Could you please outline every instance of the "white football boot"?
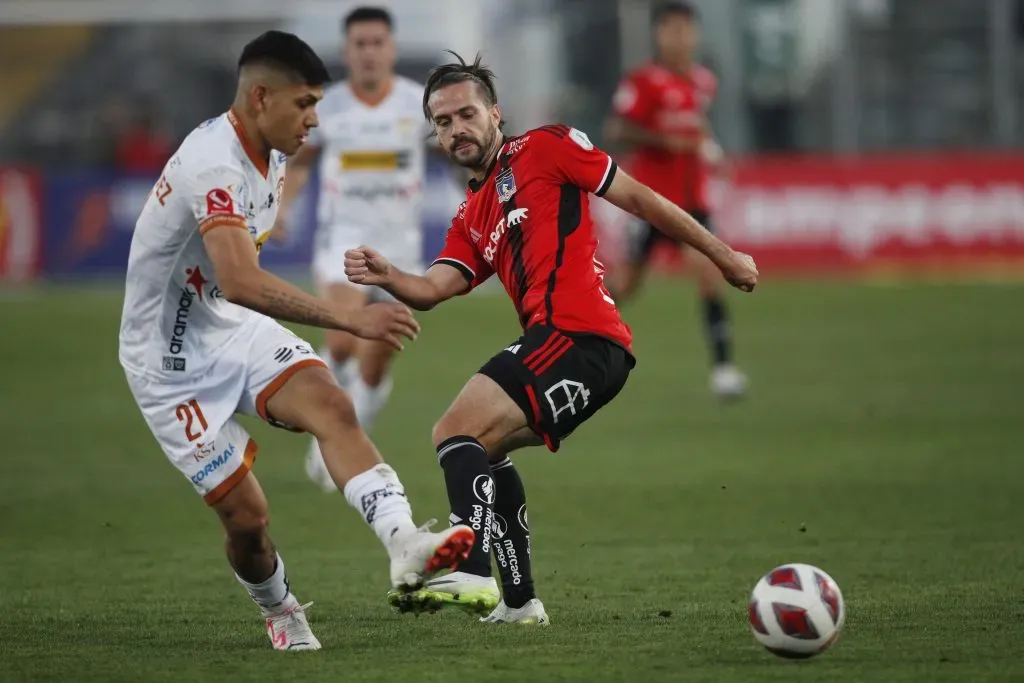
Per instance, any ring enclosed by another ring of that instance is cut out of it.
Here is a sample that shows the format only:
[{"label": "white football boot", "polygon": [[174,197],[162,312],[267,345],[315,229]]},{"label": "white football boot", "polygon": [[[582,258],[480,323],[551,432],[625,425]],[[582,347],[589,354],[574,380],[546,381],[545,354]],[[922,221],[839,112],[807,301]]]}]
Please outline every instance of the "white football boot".
[{"label": "white football boot", "polygon": [[745,394],[747,386],[747,376],[732,364],[719,364],[713,370],[710,379],[710,387],[713,393],[722,398],[739,398]]},{"label": "white football boot", "polygon": [[288,651],[321,650],[321,644],[312,632],[304,613],[313,603],[300,604],[295,597],[290,594],[282,604],[282,608],[271,613],[264,613],[266,621],[266,629],[274,649]]},{"label": "white football boot", "polygon": [[520,608],[509,608],[502,600],[489,615],[480,619],[482,623],[501,624],[516,623],[541,626],[549,626],[550,620],[540,599],[533,598]]},{"label": "white football boot", "polygon": [[475,540],[475,533],[468,525],[455,525],[436,533],[428,530],[437,522],[432,519],[415,531],[392,539],[388,549],[391,560],[391,578],[392,588],[400,592],[416,591],[421,588],[425,582],[443,569],[453,569],[468,557]]}]

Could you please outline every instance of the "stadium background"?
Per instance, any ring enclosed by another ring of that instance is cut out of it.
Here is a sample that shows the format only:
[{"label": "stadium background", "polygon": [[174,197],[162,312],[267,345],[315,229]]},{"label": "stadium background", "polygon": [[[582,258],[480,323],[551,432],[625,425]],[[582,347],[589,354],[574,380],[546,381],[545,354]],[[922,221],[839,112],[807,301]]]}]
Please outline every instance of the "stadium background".
[{"label": "stadium background", "polygon": [[[1024,322],[1019,314],[1024,225],[1024,4],[1018,0],[703,0],[704,60],[722,82],[711,120],[734,165],[732,178],[715,186],[721,235],[756,256],[765,277],[754,296],[733,296],[739,361],[752,378],[752,395],[737,405],[721,406],[706,391],[707,365],[692,288],[679,274],[678,254],[659,253],[660,275],[624,313],[636,332],[640,364],[623,397],[568,442],[559,456],[528,453],[520,459],[530,496],[537,579],[556,626],[547,634],[481,632],[455,615],[412,621],[386,613],[379,589],[383,556],[338,500],[318,495],[301,474],[302,441],[254,424],[263,448],[256,470],[270,496],[275,533],[301,599],[318,601],[313,624],[331,652],[285,664],[269,652],[253,613],[220,557],[215,522],[165,463],[131,402],[114,354],[122,277],[135,216],[168,151],[197,123],[224,110],[232,98],[235,59],[245,41],[271,26],[295,31],[312,43],[340,76],[338,22],[352,1],[0,0],[0,431],[5,438],[0,497],[0,679],[143,680],[270,677],[276,670],[313,679],[450,680],[451,642],[464,646],[458,670],[476,680],[671,679],[686,669],[686,680],[1023,680],[1024,562],[1021,461]],[[649,56],[647,0],[393,0],[403,73],[419,79],[451,48],[493,63],[510,131],[561,120],[601,140],[601,124],[619,75]],[[517,334],[510,306],[486,290],[421,318],[425,332],[397,366],[397,390],[373,436],[406,479],[419,516],[446,517],[443,489],[428,443],[430,426],[470,372]],[[763,572],[786,560],[818,563],[837,579],[850,605],[848,632],[820,662],[796,668],[758,652],[744,625],[745,594]],[[313,229],[308,195],[287,244],[262,251],[267,267],[305,283]],[[460,189],[446,166],[434,165],[428,187],[426,257],[437,252]],[[599,200],[605,258],[615,261],[622,217]]]}]

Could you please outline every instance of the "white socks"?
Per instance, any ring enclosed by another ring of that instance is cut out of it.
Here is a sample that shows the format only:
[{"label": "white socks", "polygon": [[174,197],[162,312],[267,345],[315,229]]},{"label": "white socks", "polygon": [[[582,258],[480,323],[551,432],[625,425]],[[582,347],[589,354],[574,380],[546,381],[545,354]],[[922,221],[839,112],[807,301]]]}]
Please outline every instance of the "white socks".
[{"label": "white socks", "polygon": [[369,432],[376,419],[390,395],[393,384],[391,377],[386,375],[377,387],[371,387],[365,383],[360,373],[356,372],[352,378],[348,388],[355,408],[357,419],[364,431]]},{"label": "white socks", "polygon": [[341,388],[347,392],[351,392],[351,384],[353,379],[359,376],[357,359],[353,357],[349,357],[344,363],[339,365],[334,359],[329,349],[325,347],[320,349],[319,355],[333,375]]},{"label": "white socks", "polygon": [[382,463],[358,475],[349,481],[344,488],[344,494],[350,505],[358,511],[372,528],[386,548],[390,548],[390,543],[393,536],[414,532],[416,528],[411,515],[411,508],[397,473],[389,466]]},{"label": "white socks", "polygon": [[368,433],[390,395],[393,384],[391,377],[386,375],[377,387],[371,387],[365,383],[360,373],[358,360],[354,357],[348,358],[345,363],[338,365],[327,348],[323,348],[320,353],[341,388],[349,394],[353,402],[358,422]]},{"label": "white socks", "polygon": [[288,605],[284,604],[290,596],[289,585],[282,558],[277,554],[275,570],[269,578],[258,584],[250,584],[236,574],[236,578],[245,588],[255,603],[267,614],[280,611]]}]

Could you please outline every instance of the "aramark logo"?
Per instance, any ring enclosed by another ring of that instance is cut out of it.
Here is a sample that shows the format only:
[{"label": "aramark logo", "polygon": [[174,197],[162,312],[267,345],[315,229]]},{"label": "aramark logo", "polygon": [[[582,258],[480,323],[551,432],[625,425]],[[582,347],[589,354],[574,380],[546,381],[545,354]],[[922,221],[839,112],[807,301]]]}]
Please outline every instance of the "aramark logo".
[{"label": "aramark logo", "polygon": [[170,353],[176,355],[182,353],[184,338],[188,325],[188,321],[190,309],[194,301],[194,295],[186,289],[182,289],[178,307],[175,314],[174,324],[172,328],[172,333],[168,349]]},{"label": "aramark logo", "polygon": [[[169,352],[175,356],[182,353],[184,341],[184,336],[187,330],[190,310],[197,296],[201,302],[203,298],[203,286],[209,282],[202,275],[199,266],[185,269],[187,277],[185,281],[186,287],[182,289],[175,315],[170,342],[168,348]],[[164,370],[184,371],[185,367],[184,359],[164,357]],[[188,284],[195,289],[194,293],[187,288]]]},{"label": "aramark logo", "polygon": [[506,226],[511,227],[519,226],[522,222],[528,218],[528,208],[520,208],[512,210],[508,213],[507,218],[502,218],[488,237],[488,243],[483,252],[484,258],[489,264],[493,262],[499,244],[506,231]]}]

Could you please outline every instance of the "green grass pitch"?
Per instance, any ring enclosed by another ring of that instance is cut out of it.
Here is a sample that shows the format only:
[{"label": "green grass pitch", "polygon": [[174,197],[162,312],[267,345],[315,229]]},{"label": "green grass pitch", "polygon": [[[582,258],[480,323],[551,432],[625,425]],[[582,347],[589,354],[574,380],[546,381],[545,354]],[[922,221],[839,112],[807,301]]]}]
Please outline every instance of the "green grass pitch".
[{"label": "green grass pitch", "polygon": [[[394,681],[1024,681],[1024,319],[1020,286],[767,282],[754,295],[732,295],[739,359],[753,381],[748,400],[723,407],[707,391],[707,361],[692,287],[658,280],[624,312],[636,335],[637,368],[621,396],[552,455],[538,448],[517,455],[530,503],[536,581],[554,623],[548,630],[483,626],[460,614],[413,617],[389,612],[385,553],[339,495],[322,494],[304,479],[306,439],[247,421],[261,446],[255,469],[271,501],[271,528],[300,601],[316,601],[309,618],[325,649],[317,654],[272,652],[257,612],[225,564],[218,522],[161,454],[132,402],[115,355],[121,296],[116,290],[53,288],[0,298],[0,433],[3,439],[0,485],[0,677],[1,681],[198,681],[203,680]],[[447,517],[443,480],[429,441],[430,428],[473,370],[519,334],[507,299],[474,294],[419,317],[425,330],[397,365],[395,394],[372,436],[405,480],[418,519]],[[758,647],[745,621],[746,598],[759,575],[789,560],[817,564],[836,577],[848,603],[847,627],[832,651],[805,663],[779,660]]]}]

